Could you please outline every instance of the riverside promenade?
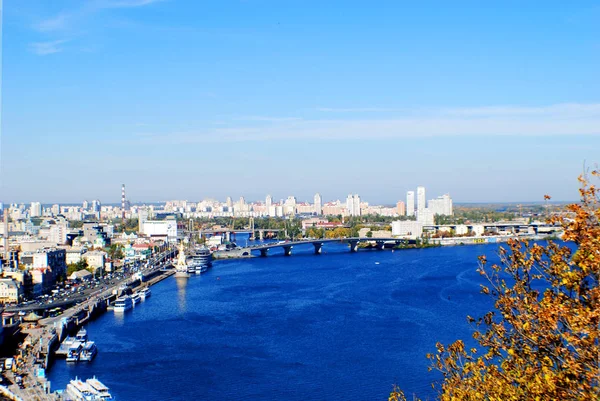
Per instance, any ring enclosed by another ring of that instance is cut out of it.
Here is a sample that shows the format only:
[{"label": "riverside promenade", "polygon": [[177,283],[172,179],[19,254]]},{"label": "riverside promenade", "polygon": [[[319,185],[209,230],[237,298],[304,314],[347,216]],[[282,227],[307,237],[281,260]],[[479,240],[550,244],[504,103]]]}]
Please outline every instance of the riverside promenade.
[{"label": "riverside promenade", "polygon": [[[15,357],[15,362],[12,371],[5,371],[4,375],[9,382],[0,387],[0,395],[12,400],[25,401],[50,401],[63,399],[60,394],[54,393],[49,382],[42,373],[50,366],[53,352],[56,347],[66,336],[68,331],[74,330],[86,323],[93,317],[105,312],[109,303],[115,298],[121,286],[125,284],[134,291],[140,288],[153,285],[174,274],[174,270],[161,270],[156,262],[164,260],[170,252],[166,252],[153,260],[153,267],[143,272],[152,278],[144,282],[125,277],[104,290],[99,290],[91,294],[87,300],[66,310],[59,316],[44,318],[35,323],[23,323],[21,331],[27,335],[25,339],[18,349],[18,353]],[[18,380],[22,380],[21,385],[18,384]]]}]

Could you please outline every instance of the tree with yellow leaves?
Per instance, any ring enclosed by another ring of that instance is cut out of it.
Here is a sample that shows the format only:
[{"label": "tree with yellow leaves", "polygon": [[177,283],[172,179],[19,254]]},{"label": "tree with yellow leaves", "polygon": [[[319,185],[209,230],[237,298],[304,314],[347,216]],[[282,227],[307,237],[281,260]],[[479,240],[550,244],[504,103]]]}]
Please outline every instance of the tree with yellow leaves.
[{"label": "tree with yellow leaves", "polygon": [[[487,281],[480,290],[495,300],[495,309],[478,320],[468,317],[475,327],[474,338],[481,348],[467,350],[463,341],[459,340],[448,346],[437,343],[437,352],[427,356],[433,364],[429,367],[442,373],[443,381],[438,386],[440,400],[600,400],[600,207],[599,190],[581,176],[581,203],[569,205],[567,215],[551,217],[550,222],[561,224],[564,229],[563,239],[575,245],[575,249],[549,241],[545,246],[534,242],[513,240],[500,250],[501,264],[489,266],[484,256],[480,258],[479,272]],[[390,395],[390,401],[402,401],[406,398],[400,389],[395,388]],[[597,179],[600,173],[594,170],[590,175]]]}]

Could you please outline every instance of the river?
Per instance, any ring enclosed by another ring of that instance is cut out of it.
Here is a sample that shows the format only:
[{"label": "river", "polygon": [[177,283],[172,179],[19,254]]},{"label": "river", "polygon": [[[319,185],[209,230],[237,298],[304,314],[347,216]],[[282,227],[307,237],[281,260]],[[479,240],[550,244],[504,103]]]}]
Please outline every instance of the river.
[{"label": "river", "polygon": [[478,255],[487,254],[488,260],[497,261],[497,245],[463,246],[395,251],[362,250],[351,254],[345,244],[324,245],[323,255],[314,255],[312,246],[297,247],[291,257],[284,257],[281,250],[272,250],[269,257],[240,260],[217,261],[208,273],[186,279],[169,278],[152,287],[152,296],[121,317],[110,311],[86,326],[90,339],[97,342],[99,353],[93,363],[69,365],[63,360],[56,361],[48,373],[53,389],[64,388],[71,378],[96,376],[109,387],[117,400],[326,400],[385,400],[394,383],[400,384],[410,399],[413,392],[423,398],[436,394],[429,384],[440,376],[429,372],[426,354],[434,351],[436,341],[450,342],[458,338],[469,339],[472,332],[465,315],[480,316],[491,307],[491,301],[479,293],[480,275],[476,272]]}]

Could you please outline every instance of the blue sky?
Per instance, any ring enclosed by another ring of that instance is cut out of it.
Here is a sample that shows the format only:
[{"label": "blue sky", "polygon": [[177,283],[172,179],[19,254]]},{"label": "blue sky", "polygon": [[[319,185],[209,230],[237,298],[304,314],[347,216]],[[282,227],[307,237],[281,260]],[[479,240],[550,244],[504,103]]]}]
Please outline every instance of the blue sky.
[{"label": "blue sky", "polygon": [[586,162],[589,167],[600,161],[600,5],[594,1],[504,1],[500,2],[438,1],[329,1],[55,0],[4,0],[3,37],[2,199],[6,201],[76,202],[97,198],[106,203],[119,201],[121,184],[126,183],[131,201],[240,197],[263,199],[268,192],[278,199],[293,194],[300,200],[311,199],[315,191],[332,200],[354,192],[373,203],[393,203],[419,184],[428,187],[428,198],[449,192],[457,202],[499,201],[541,201],[547,192],[556,200],[577,199],[577,178]]}]

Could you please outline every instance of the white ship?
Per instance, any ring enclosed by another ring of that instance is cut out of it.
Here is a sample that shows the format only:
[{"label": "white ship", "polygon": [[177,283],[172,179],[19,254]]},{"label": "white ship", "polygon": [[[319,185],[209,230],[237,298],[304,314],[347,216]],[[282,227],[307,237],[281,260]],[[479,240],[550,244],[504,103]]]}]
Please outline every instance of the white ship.
[{"label": "white ship", "polygon": [[74,341],[72,345],[69,348],[67,353],[66,360],[68,362],[78,362],[80,358],[81,352],[83,349],[83,343],[79,341]]},{"label": "white ship", "polygon": [[141,302],[141,295],[137,292],[131,296],[131,298],[133,303],[133,307],[134,306]]},{"label": "white ship", "polygon": [[141,295],[142,300],[147,300],[145,299],[151,296],[151,291],[149,287],[146,287],[139,291],[140,297]]},{"label": "white ship", "polygon": [[114,306],[114,312],[117,313],[122,313],[132,308],[133,306],[133,302],[130,296],[129,295],[125,295],[116,299]]},{"label": "white ship", "polygon": [[199,274],[204,272],[208,270],[211,265],[212,261],[212,256],[209,249],[205,247],[197,247],[193,250],[193,254],[189,257],[187,261],[188,267],[188,272],[193,273]]},{"label": "white ship", "polygon": [[73,380],[71,380],[66,389],[66,400],[79,401],[109,401],[113,400],[108,387],[107,387],[94,377],[83,382],[77,378]]},{"label": "white ship", "polygon": [[89,362],[93,360],[97,353],[97,347],[93,341],[87,341],[83,347],[83,349],[80,354],[80,361],[85,361]]}]

